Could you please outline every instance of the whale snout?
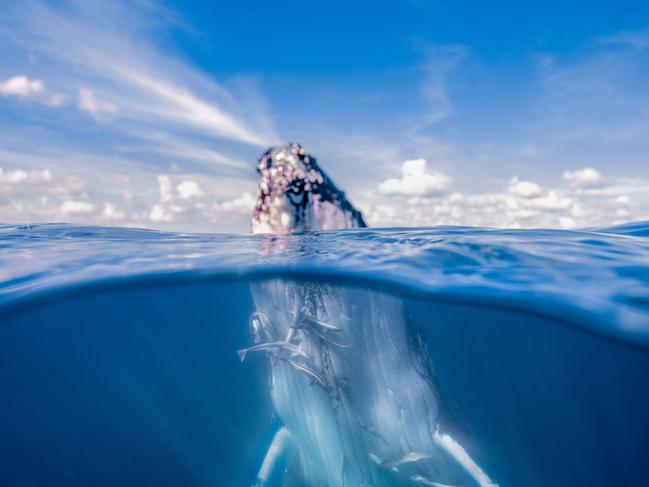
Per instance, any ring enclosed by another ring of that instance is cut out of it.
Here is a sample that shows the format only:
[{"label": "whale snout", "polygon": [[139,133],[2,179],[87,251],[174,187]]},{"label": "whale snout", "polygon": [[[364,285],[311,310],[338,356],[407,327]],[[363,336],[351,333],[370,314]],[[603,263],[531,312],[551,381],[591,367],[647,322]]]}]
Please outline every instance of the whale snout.
[{"label": "whale snout", "polygon": [[361,213],[349,203],[344,194],[322,170],[313,156],[307,154],[300,144],[290,143],[268,149],[259,157],[257,168],[260,178],[257,195],[257,200],[253,215],[252,229],[256,233],[285,233],[297,231],[365,226]]}]

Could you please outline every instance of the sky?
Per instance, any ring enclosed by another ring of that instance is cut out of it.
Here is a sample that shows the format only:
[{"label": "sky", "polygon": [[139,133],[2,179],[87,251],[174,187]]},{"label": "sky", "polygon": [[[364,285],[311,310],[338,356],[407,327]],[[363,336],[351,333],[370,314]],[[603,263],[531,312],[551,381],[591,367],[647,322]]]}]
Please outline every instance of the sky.
[{"label": "sky", "polygon": [[478,2],[411,0],[384,2],[252,2],[76,0],[72,1],[0,0],[0,223],[62,222],[216,233],[248,232],[256,188],[255,160],[271,145],[299,141],[364,213],[370,225],[381,227],[460,225],[524,228],[537,227],[576,228],[611,225],[649,218],[649,2],[623,2]]}]

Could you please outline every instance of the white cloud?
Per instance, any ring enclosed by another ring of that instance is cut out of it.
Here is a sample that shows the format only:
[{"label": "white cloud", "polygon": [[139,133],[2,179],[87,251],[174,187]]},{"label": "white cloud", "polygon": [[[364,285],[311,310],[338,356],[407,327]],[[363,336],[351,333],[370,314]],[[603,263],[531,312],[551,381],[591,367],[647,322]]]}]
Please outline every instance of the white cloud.
[{"label": "white cloud", "polygon": [[191,180],[186,180],[188,181],[183,181],[177,186],[177,190],[181,199],[186,199],[195,198],[204,194],[199,184],[195,181]]},{"label": "white cloud", "polygon": [[115,105],[105,101],[99,100],[91,90],[86,88],[80,88],[79,93],[79,108],[84,111],[88,112],[94,116],[98,115],[103,112],[109,113],[113,113],[117,111],[117,107]]},{"label": "white cloud", "polygon": [[86,201],[69,200],[63,202],[61,206],[61,213],[64,215],[86,215],[91,213],[95,210],[95,205],[91,203]]},{"label": "white cloud", "polygon": [[194,174],[175,175],[161,174],[156,178],[145,172],[132,172],[128,176],[108,170],[98,173],[93,171],[75,172],[44,169],[36,171],[24,168],[0,169],[0,223],[28,223],[53,221],[74,223],[146,227],[180,231],[220,231],[243,232],[248,230],[254,199],[252,193],[254,182],[242,182],[234,179]]},{"label": "white cloud", "polygon": [[9,96],[16,96],[25,97],[37,94],[43,91],[44,83],[40,80],[30,80],[27,76],[16,76],[9,78],[3,82],[0,82],[0,95]]},{"label": "white cloud", "polygon": [[566,229],[573,229],[578,227],[578,223],[573,218],[569,217],[561,216],[558,221],[559,223],[559,227]]},{"label": "white cloud", "polygon": [[508,187],[508,192],[526,198],[530,198],[540,196],[543,192],[543,188],[536,183],[528,181],[521,180],[515,175],[510,181]]},{"label": "white cloud", "polygon": [[34,98],[39,102],[52,107],[59,107],[64,105],[66,100],[65,94],[57,93],[50,93],[45,88],[45,83],[39,79],[31,79],[26,76],[21,75],[10,77],[4,81],[0,81],[0,96],[6,96],[29,97]]},{"label": "white cloud", "polygon": [[213,210],[218,211],[246,215],[252,215],[252,211],[256,202],[256,198],[249,192],[244,192],[240,197],[218,203],[213,206]]},{"label": "white cloud", "polygon": [[379,191],[386,195],[425,196],[441,192],[445,190],[449,182],[449,178],[443,173],[427,169],[427,162],[423,159],[406,160],[402,165],[402,175],[401,179],[389,179],[383,182],[379,186]]},{"label": "white cloud", "polygon": [[[504,184],[501,192],[473,193],[466,194],[455,192],[425,197],[411,197],[406,200],[393,200],[379,197],[374,193],[369,193],[356,201],[364,211],[371,226],[415,226],[460,225],[508,228],[577,228],[605,226],[640,220],[649,220],[649,180],[632,180],[614,177],[604,182],[603,178],[594,186],[556,184],[546,190],[536,183],[526,182],[514,177]],[[592,176],[577,180],[581,183],[596,184]]]},{"label": "white cloud", "polygon": [[589,167],[578,170],[572,171],[565,171],[563,174],[563,179],[569,182],[573,186],[579,188],[595,187],[602,183],[602,175],[595,169]]},{"label": "white cloud", "polygon": [[[240,195],[229,198],[225,198],[221,195],[206,191],[199,182],[191,179],[183,179],[178,184],[174,183],[172,176],[166,174],[157,176],[159,200],[150,206],[147,216],[148,222],[157,225],[173,224],[177,226],[186,226],[190,221],[194,228],[201,231],[210,231],[215,223],[227,223],[244,231],[249,228],[249,221],[254,205],[255,199],[249,191],[243,191]],[[212,184],[205,187],[212,188],[218,188],[218,184]]]},{"label": "white cloud", "polygon": [[[255,201],[254,192],[255,183],[189,174],[162,174],[155,178],[146,173],[124,177],[117,174],[77,173],[12,168],[0,170],[0,220],[4,223],[22,223],[56,221],[149,227],[169,230],[211,232],[218,231],[247,232]],[[532,191],[511,191],[512,181],[523,181],[517,178],[502,181],[500,190],[475,193],[461,193],[448,186],[450,192],[418,195],[409,193],[399,198],[388,198],[376,191],[363,195],[350,192],[353,202],[359,206],[372,226],[413,226],[462,225],[517,228],[522,227],[551,227],[574,228],[610,225],[635,220],[649,220],[649,180],[607,178],[605,183],[586,189],[566,184],[557,176],[556,184]]]},{"label": "white cloud", "polygon": [[628,196],[624,195],[619,195],[621,196],[616,197],[614,201],[619,204],[621,205],[628,206],[631,204],[631,201]]},{"label": "white cloud", "polygon": [[174,218],[172,212],[167,211],[163,205],[159,204],[155,204],[151,209],[149,216],[150,221],[154,223],[167,222],[172,222]]},{"label": "white cloud", "polygon": [[105,220],[111,221],[117,221],[125,219],[125,213],[117,209],[115,205],[109,202],[105,202],[103,211],[102,215]]},{"label": "white cloud", "polygon": [[531,208],[550,211],[569,209],[573,204],[573,200],[565,195],[561,195],[557,190],[550,190],[545,195],[530,199],[526,204]]},{"label": "white cloud", "polygon": [[0,183],[6,183],[14,185],[19,184],[31,184],[50,181],[52,177],[52,175],[50,171],[46,169],[45,170],[27,171],[19,169],[6,171],[0,167]]}]

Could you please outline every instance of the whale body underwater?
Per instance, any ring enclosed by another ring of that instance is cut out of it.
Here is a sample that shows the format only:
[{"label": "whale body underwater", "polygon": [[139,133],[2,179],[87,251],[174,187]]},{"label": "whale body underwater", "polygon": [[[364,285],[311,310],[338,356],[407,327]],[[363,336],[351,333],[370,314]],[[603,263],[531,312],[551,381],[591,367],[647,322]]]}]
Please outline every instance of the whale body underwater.
[{"label": "whale body underwater", "polygon": [[[255,486],[349,486],[382,487],[417,486],[497,486],[462,444],[446,430],[422,330],[409,322],[407,310],[402,298],[379,291],[306,280],[272,278],[250,285],[256,310],[250,320],[252,345],[237,352],[243,362],[250,353],[261,352],[267,355],[272,403],[281,425],[270,443],[256,478]],[[367,227],[363,217],[320,167],[315,159],[297,143],[271,148],[261,156],[257,167],[260,179],[252,223],[252,233],[286,234],[294,232]]]}]

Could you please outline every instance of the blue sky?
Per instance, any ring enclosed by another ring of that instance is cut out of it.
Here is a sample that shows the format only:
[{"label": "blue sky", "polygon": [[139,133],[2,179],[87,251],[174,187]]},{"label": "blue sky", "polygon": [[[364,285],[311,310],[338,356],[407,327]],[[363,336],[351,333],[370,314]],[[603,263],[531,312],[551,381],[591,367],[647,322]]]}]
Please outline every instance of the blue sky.
[{"label": "blue sky", "polygon": [[649,4],[645,2],[545,2],[536,6],[523,2],[447,2],[420,0],[397,2],[178,2],[89,0],[81,2],[9,1],[0,15],[0,222],[64,221],[113,225],[130,225],[186,231],[246,232],[255,191],[254,159],[270,144],[299,140],[364,211],[372,225],[389,226],[455,224],[522,227],[546,226],[572,228],[649,218]]}]

